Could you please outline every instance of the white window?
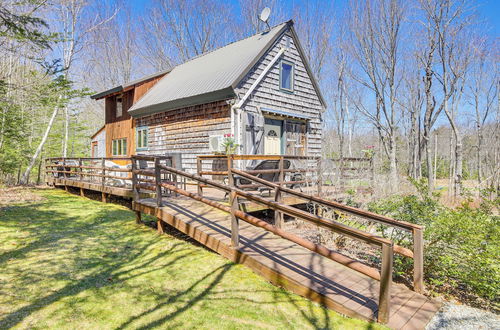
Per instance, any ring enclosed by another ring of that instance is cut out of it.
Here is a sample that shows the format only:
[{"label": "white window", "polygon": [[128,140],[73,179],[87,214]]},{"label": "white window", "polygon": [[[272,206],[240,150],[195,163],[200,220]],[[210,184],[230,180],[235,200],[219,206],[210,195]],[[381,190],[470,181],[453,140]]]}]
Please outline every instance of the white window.
[{"label": "white window", "polygon": [[112,140],[112,152],[113,156],[126,156],[127,154],[127,139],[125,138],[119,138],[121,139],[116,139]]},{"label": "white window", "polygon": [[123,112],[123,104],[122,99],[121,97],[117,97],[116,100],[116,118],[118,118],[122,116]]},{"label": "white window", "polygon": [[138,127],[136,133],[137,131],[136,138],[136,149],[139,150],[143,149],[141,150],[147,149],[148,145],[148,127],[143,127]]},{"label": "white window", "polygon": [[290,62],[285,61],[281,61],[280,66],[280,89],[289,92],[293,92],[294,86],[294,64]]}]

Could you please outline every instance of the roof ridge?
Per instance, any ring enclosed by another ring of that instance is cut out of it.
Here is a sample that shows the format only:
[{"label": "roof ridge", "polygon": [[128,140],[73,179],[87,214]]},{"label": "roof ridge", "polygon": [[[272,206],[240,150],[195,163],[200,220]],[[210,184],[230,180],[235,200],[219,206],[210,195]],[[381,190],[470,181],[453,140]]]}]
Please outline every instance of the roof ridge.
[{"label": "roof ridge", "polygon": [[235,43],[254,37],[258,35],[261,35],[269,33],[270,31],[282,25],[287,24],[293,20],[288,20],[283,22],[282,22],[271,27],[267,30],[262,32],[259,32],[249,36],[236,40],[224,45],[208,51],[204,53],[200,54],[199,54],[188,59],[184,62],[178,64],[170,68],[173,69],[179,66],[187,63],[198,58],[205,56],[216,51],[229,46]]}]

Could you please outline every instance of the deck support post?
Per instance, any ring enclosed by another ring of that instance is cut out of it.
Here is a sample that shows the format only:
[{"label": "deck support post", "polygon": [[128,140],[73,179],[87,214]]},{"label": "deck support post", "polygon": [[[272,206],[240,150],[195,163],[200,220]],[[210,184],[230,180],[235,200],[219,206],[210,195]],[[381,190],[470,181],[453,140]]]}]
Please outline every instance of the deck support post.
[{"label": "deck support post", "polygon": [[81,197],[85,197],[85,193],[83,188],[80,188],[80,195]]},{"label": "deck support post", "polygon": [[389,244],[382,244],[382,263],[380,277],[380,291],[379,295],[378,316],[378,322],[383,323],[388,323],[390,315],[390,290],[392,281],[393,265],[393,243]]},{"label": "deck support post", "polygon": [[64,188],[66,192],[69,192],[69,189],[67,185],[65,183]]},{"label": "deck support post", "polygon": [[159,166],[160,165],[159,158],[155,156],[154,161],[155,180],[156,192],[156,202],[158,207],[161,207],[162,205],[161,176],[161,170]]},{"label": "deck support post", "polygon": [[[237,249],[239,246],[239,220],[236,215],[236,211],[239,209],[238,204],[238,197],[236,192],[232,190],[229,195],[229,202],[231,209],[231,240],[233,248]],[[231,188],[235,187],[233,174],[232,173],[232,169],[234,162],[232,155],[228,155],[227,157],[228,179],[228,183]]]},{"label": "deck support post", "polygon": [[[199,156],[197,159],[197,175],[200,176],[201,176],[202,166],[202,160]],[[202,186],[200,182],[198,182],[197,186],[198,194],[199,196],[203,196],[203,191]]]},{"label": "deck support post", "polygon": [[165,223],[161,218],[157,217],[157,230],[159,234],[164,234],[165,232]]},{"label": "deck support post", "polygon": [[413,228],[413,253],[414,257],[413,282],[414,290],[418,293],[424,293],[423,274],[423,232],[422,228]]},{"label": "deck support post", "polygon": [[101,200],[103,203],[107,203],[107,196],[105,192],[103,190],[101,193]]},{"label": "deck support post", "polygon": [[142,220],[142,216],[140,211],[135,211],[135,218],[136,224],[141,224]]}]

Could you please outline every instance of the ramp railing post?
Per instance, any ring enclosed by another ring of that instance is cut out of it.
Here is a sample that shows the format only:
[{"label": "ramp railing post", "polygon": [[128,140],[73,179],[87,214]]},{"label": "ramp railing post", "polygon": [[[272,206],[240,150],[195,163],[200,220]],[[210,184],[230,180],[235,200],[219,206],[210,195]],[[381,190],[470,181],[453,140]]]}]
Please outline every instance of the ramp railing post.
[{"label": "ramp railing post", "polygon": [[413,280],[414,290],[419,293],[423,293],[424,289],[423,278],[423,232],[422,228],[413,228],[413,252],[414,258]]},{"label": "ramp railing post", "polygon": [[161,181],[161,170],[159,166],[160,165],[160,161],[158,157],[155,157],[154,160],[155,181],[156,189],[156,196],[157,206],[160,207],[162,206],[162,200]]},{"label": "ramp railing post", "polygon": [[389,321],[390,311],[390,290],[392,282],[393,264],[393,245],[391,241],[391,244],[382,244],[382,258],[381,262],[380,285],[379,301],[378,310],[378,321],[381,323],[386,323]]},{"label": "ramp railing post", "polygon": [[[201,176],[202,166],[202,158],[198,157],[197,160],[197,175],[200,176]],[[201,187],[201,182],[198,182],[197,186],[198,194],[198,195],[202,196],[203,194],[202,185]]]},{"label": "ramp railing post", "polygon": [[[279,183],[278,187],[275,188],[275,201],[279,203],[283,200],[282,199],[281,187],[284,183],[285,179],[284,168],[284,156],[280,156],[279,165]],[[274,225],[279,228],[282,228],[283,224],[284,217],[283,213],[275,209],[274,212]]]},{"label": "ramp railing post", "polygon": [[[236,192],[232,189],[229,196],[229,201],[231,208],[231,239],[232,245],[235,249],[239,247],[239,220],[234,213],[238,210],[238,198]],[[235,187],[234,178],[232,173],[232,169],[234,161],[232,154],[227,156],[228,180],[229,186],[233,189]]]},{"label": "ramp railing post", "polygon": [[322,191],[322,170],[321,166],[322,164],[322,160],[320,156],[319,158],[318,156],[316,166],[317,164],[317,193],[319,197],[321,197]]}]

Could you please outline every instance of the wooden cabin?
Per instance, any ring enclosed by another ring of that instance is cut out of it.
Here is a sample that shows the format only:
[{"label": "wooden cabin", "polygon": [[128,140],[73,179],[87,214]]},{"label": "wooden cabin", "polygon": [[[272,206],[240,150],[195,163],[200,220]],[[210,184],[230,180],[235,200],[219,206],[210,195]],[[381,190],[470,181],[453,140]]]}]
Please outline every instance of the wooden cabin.
[{"label": "wooden cabin", "polygon": [[220,152],[225,137],[232,136],[238,145],[237,154],[279,154],[309,156],[321,156],[322,116],[326,106],[318,85],[309,66],[293,26],[293,21],[288,21],[266,31],[227,45],[192,59],[169,70],[93,95],[93,99],[105,99],[105,128],[106,156],[129,156],[133,154],[178,154],[182,160],[182,168],[191,171],[196,169],[196,156]]}]

